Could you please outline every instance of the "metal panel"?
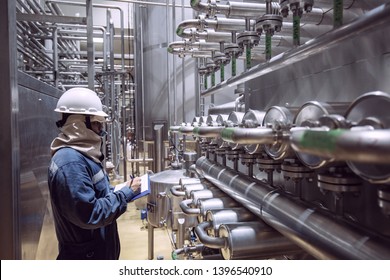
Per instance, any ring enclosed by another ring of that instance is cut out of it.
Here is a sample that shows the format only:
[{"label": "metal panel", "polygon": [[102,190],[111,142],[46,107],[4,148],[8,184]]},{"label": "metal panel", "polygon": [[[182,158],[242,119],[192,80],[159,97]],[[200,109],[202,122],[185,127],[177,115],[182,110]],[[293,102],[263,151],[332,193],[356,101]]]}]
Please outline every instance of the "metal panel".
[{"label": "metal panel", "polygon": [[18,168],[19,160],[18,156],[19,152],[19,142],[17,125],[18,111],[18,97],[16,83],[16,46],[15,5],[14,0],[2,1],[2,7],[0,11],[0,37],[3,41],[0,45],[0,81],[1,87],[0,92],[1,98],[0,121],[0,153],[1,157],[0,162],[1,181],[0,190],[0,221],[2,225],[2,230],[0,236],[0,259],[18,259],[20,256],[20,246],[18,232],[19,223],[17,218],[18,204],[18,189],[19,185]]},{"label": "metal panel", "polygon": [[[43,227],[43,223],[46,215],[47,221],[51,224],[53,218],[49,215],[50,211],[49,195],[47,184],[47,168],[50,157],[50,144],[53,138],[57,136],[58,132],[55,122],[59,116],[53,111],[61,92],[54,88],[23,73],[18,72],[19,110],[19,123],[18,121],[20,140],[20,212],[19,212],[22,259],[36,259],[36,256],[41,236],[44,230],[50,231],[54,237],[54,227],[50,228]],[[52,246],[56,246],[55,242]]]}]

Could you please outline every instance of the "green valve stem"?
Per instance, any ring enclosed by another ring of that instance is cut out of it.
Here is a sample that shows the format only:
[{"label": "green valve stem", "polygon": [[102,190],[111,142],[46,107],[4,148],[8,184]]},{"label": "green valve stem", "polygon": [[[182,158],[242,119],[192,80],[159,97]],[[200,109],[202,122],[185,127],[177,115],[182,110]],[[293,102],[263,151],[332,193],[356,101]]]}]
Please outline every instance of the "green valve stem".
[{"label": "green valve stem", "polygon": [[204,84],[204,88],[207,89],[208,87],[207,83],[208,77],[208,75],[205,75]]},{"label": "green valve stem", "polygon": [[267,33],[266,34],[266,41],[265,45],[266,51],[265,49],[266,55],[266,59],[268,62],[271,58],[272,56],[272,52],[271,45],[272,47],[271,41],[272,37],[271,34]]},{"label": "green valve stem", "polygon": [[232,76],[236,76],[236,58],[234,55],[232,58]]},{"label": "green valve stem", "polygon": [[215,85],[215,75],[214,71],[211,75],[211,86],[214,87]]},{"label": "green valve stem", "polygon": [[300,44],[300,16],[298,15],[293,15],[293,38],[294,46],[299,46]]},{"label": "green valve stem", "polygon": [[224,65],[221,65],[220,72],[220,78],[221,82],[224,81],[225,75]]},{"label": "green valve stem", "polygon": [[334,28],[337,28],[343,25],[343,0],[334,0]]},{"label": "green valve stem", "polygon": [[247,70],[251,68],[251,48],[248,46],[246,46],[246,68]]}]

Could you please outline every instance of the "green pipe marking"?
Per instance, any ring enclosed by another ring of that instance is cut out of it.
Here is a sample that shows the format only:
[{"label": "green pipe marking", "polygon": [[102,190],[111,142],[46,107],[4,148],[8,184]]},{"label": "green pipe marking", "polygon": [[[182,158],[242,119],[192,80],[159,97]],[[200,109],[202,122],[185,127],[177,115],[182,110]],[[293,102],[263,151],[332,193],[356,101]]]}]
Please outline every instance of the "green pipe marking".
[{"label": "green pipe marking", "polygon": [[339,27],[343,25],[343,0],[334,0],[334,20],[333,18],[334,28],[335,28]]},{"label": "green pipe marking", "polygon": [[271,45],[272,39],[271,41],[272,37],[271,34],[267,33],[266,36],[266,41],[265,45],[266,49],[266,60],[270,60],[271,58],[272,52]]},{"label": "green pipe marking", "polygon": [[221,65],[220,72],[220,78],[221,82],[224,81],[225,75],[225,70],[224,65]]},{"label": "green pipe marking", "polygon": [[246,46],[246,68],[249,69],[251,68],[251,48],[248,46]]},{"label": "green pipe marking", "polygon": [[313,148],[318,150],[325,151],[334,152],[336,148],[336,143],[339,137],[347,131],[342,129],[335,129],[337,130],[325,131],[305,131],[299,141],[300,146],[304,148]]},{"label": "green pipe marking", "polygon": [[293,41],[295,46],[299,46],[300,44],[300,16],[298,15],[293,15]]},{"label": "green pipe marking", "polygon": [[179,26],[176,30],[176,34],[179,36],[181,36],[183,33],[184,29],[180,27]]},{"label": "green pipe marking", "polygon": [[224,128],[221,132],[221,137],[225,140],[232,140],[232,137],[234,133],[234,128]]},{"label": "green pipe marking", "polygon": [[193,131],[193,135],[198,135],[199,131],[199,127],[194,127]]},{"label": "green pipe marking", "polygon": [[215,73],[214,71],[211,75],[211,86],[214,87],[215,85]]},{"label": "green pipe marking", "polygon": [[232,76],[236,76],[236,58],[234,55],[232,58]]}]

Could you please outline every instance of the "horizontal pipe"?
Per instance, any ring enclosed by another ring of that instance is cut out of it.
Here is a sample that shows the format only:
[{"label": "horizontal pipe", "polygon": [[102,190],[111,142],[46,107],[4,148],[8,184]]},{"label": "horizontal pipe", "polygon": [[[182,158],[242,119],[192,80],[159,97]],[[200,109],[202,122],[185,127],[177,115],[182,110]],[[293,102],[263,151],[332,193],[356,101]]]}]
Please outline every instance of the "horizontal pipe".
[{"label": "horizontal pipe", "polygon": [[316,156],[328,158],[341,161],[347,161],[367,163],[386,164],[390,164],[390,129],[366,130],[358,130],[360,131],[340,129],[325,131],[311,129],[309,130],[292,132],[290,139],[291,145],[294,150]]},{"label": "horizontal pipe", "polygon": [[181,126],[179,130],[180,133],[186,135],[192,135],[193,133],[194,127],[192,126]]},{"label": "horizontal pipe", "polygon": [[345,25],[341,28],[335,29],[327,33],[312,40],[306,44],[292,50],[281,55],[267,63],[263,64],[259,64],[242,73],[241,75],[233,77],[221,83],[216,86],[202,92],[200,97],[205,97],[219,92],[227,86],[231,87],[238,85],[283,68],[287,65],[291,65],[296,62],[308,59],[313,56],[325,52],[341,42],[349,41],[354,38],[375,31],[384,26],[387,27],[390,20],[390,3],[387,3],[373,9],[358,19],[350,23]]},{"label": "horizontal pipe", "polygon": [[208,126],[206,127],[195,127],[193,131],[193,135],[197,137],[218,137],[220,136],[220,132],[225,128],[223,127],[218,127]]},{"label": "horizontal pipe", "polygon": [[263,127],[259,128],[246,128],[236,127],[230,128],[224,128],[221,132],[221,137],[224,141],[232,143],[241,144],[272,144],[276,142],[276,136],[272,129]]},{"label": "horizontal pipe", "polygon": [[361,229],[339,219],[335,219],[313,208],[311,208],[292,199],[280,191],[261,181],[256,180],[240,174],[228,168],[212,162],[204,157],[200,157],[196,163],[196,167],[203,173],[204,177],[240,203],[246,208],[313,256],[319,259],[390,259],[390,241],[375,235],[370,235]]}]

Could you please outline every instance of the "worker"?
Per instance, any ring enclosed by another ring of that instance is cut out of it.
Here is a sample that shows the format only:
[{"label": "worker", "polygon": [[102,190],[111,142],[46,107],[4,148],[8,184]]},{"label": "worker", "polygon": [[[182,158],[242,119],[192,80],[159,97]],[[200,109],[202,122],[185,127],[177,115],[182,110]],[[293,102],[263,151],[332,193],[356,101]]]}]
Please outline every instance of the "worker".
[{"label": "worker", "polygon": [[125,187],[117,191],[110,185],[108,176],[102,164],[104,156],[101,150],[102,145],[103,127],[107,114],[103,111],[102,103],[94,91],[84,88],[73,88],[63,93],[58,101],[55,111],[63,114],[61,119],[57,123],[61,133],[51,142],[51,151],[52,157],[49,165],[48,176],[48,182],[54,219],[59,252],[57,259],[96,259],[103,260],[118,259],[120,254],[120,243],[116,220],[127,210],[127,205],[139,191],[141,180],[138,176],[125,183]]}]

